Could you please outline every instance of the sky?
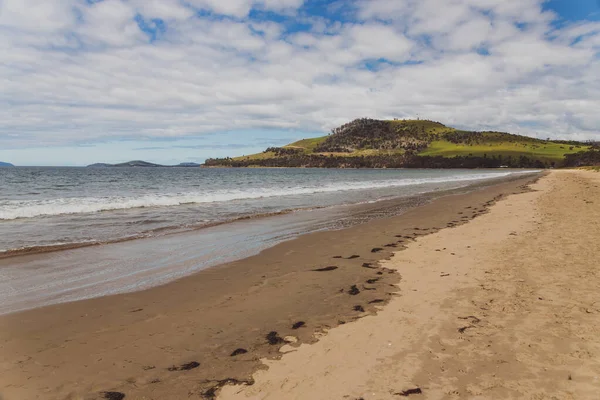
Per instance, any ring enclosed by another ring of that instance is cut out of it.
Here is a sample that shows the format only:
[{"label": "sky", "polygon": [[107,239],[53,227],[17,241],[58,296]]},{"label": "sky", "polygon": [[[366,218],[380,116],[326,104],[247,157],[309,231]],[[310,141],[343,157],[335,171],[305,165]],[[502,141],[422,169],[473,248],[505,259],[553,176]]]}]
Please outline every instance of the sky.
[{"label": "sky", "polygon": [[505,131],[545,138],[600,140],[600,0],[104,0],[0,0],[0,160],[20,165],[84,165],[97,162],[114,163],[137,159],[166,164],[201,162],[207,158],[249,154],[304,138],[324,135],[337,126],[356,118],[419,118],[435,120],[461,129]]}]

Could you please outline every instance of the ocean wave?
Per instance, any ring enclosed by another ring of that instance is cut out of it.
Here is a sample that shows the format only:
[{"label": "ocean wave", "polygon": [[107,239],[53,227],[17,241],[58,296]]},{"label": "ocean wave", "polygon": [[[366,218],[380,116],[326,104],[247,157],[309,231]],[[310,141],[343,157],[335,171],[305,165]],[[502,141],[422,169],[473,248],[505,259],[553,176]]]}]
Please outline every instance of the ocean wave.
[{"label": "ocean wave", "polygon": [[465,181],[472,181],[503,177],[519,172],[509,171],[489,173],[452,175],[443,177],[410,179],[390,179],[386,180],[353,182],[349,181],[332,183],[319,186],[297,186],[285,188],[263,188],[259,187],[243,189],[218,190],[211,192],[200,192],[153,194],[146,194],[134,197],[111,196],[107,197],[77,197],[40,200],[6,201],[0,201],[0,220],[9,220],[69,214],[86,214],[107,211],[154,207],[164,207],[210,203],[216,203],[274,197],[305,195],[320,193],[389,188],[427,184],[460,182]]}]

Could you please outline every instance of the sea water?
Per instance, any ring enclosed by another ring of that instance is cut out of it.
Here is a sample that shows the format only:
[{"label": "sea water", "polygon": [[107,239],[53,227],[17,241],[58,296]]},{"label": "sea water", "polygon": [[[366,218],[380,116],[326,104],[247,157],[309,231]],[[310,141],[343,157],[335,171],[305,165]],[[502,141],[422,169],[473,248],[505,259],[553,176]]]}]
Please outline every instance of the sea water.
[{"label": "sea water", "polygon": [[464,186],[475,181],[506,176],[517,171],[489,170],[368,170],[314,169],[215,169],[193,168],[59,168],[22,167],[18,168],[0,168],[0,253],[13,250],[109,242],[160,235],[183,230],[196,229],[242,218],[298,210],[375,201],[425,192]]}]

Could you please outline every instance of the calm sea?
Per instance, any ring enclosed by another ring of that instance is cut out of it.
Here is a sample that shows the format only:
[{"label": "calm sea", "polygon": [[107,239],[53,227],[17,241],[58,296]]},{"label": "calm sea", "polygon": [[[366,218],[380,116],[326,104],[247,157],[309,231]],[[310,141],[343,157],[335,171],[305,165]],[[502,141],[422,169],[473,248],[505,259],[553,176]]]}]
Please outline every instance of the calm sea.
[{"label": "calm sea", "polygon": [[191,168],[56,168],[20,167],[16,168],[0,168],[0,251],[4,252],[19,249],[111,242],[134,238],[161,235],[178,231],[191,230],[248,217],[298,210],[368,202],[463,186],[481,180],[506,176],[517,171],[445,170],[337,170],[315,169],[213,169]]}]

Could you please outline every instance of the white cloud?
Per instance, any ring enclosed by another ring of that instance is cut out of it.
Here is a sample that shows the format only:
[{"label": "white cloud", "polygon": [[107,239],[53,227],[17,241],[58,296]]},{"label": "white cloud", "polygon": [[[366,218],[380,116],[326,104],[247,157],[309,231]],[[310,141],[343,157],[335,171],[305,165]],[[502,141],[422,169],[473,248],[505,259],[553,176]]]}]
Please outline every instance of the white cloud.
[{"label": "white cloud", "polygon": [[289,12],[295,10],[299,8],[304,4],[304,0],[258,0],[254,3],[263,9],[278,12]]},{"label": "white cloud", "polygon": [[88,6],[83,6],[79,8],[81,13],[82,23],[78,25],[75,31],[80,34],[83,40],[91,45],[101,44],[115,46],[125,46],[140,42],[144,39],[144,35],[140,30],[135,20],[136,11],[132,4],[124,2],[120,0],[104,0]]},{"label": "white cloud", "polygon": [[186,6],[178,0],[137,0],[132,1],[137,11],[146,18],[158,18],[168,20],[181,20],[189,18],[194,15],[194,10],[191,8]]},{"label": "white cloud", "polygon": [[351,40],[348,51],[354,52],[357,60],[386,58],[391,61],[401,62],[406,60],[412,47],[412,42],[402,35],[397,33],[392,27],[373,24],[367,24],[363,25],[355,25],[350,28],[348,34]]},{"label": "white cloud", "polygon": [[[178,137],[238,129],[296,129],[304,131],[323,131],[357,117],[424,117],[467,128],[505,130],[542,136],[588,138],[598,136],[600,100],[599,62],[600,28],[598,23],[575,23],[556,28],[551,25],[552,14],[542,13],[539,1],[466,0],[462,1],[373,0],[356,3],[357,20],[341,23],[322,16],[297,15],[296,22],[315,24],[303,32],[288,32],[285,23],[249,18],[249,6],[289,13],[303,5],[302,1],[177,1],[106,0],[92,4],[73,0],[37,2],[21,7],[24,1],[0,0],[0,14],[0,148],[85,142],[121,138]],[[164,19],[164,28],[153,42],[134,20],[140,14],[148,24],[154,18]],[[194,15],[202,6],[229,17],[207,18]],[[364,64],[379,59],[390,61],[369,69]]]},{"label": "white cloud", "polygon": [[303,4],[304,0],[185,0],[188,4],[199,9],[208,10],[217,14],[227,15],[239,18],[243,18],[247,16],[252,8],[256,8],[269,11],[280,12],[289,12],[297,9]]},{"label": "white cloud", "polygon": [[221,14],[233,16],[241,18],[247,16],[252,7],[252,3],[247,0],[186,0],[189,4],[200,9],[210,10],[218,14]]},{"label": "white cloud", "polygon": [[456,27],[447,37],[443,44],[437,46],[438,48],[455,50],[460,51],[466,51],[475,49],[489,41],[492,30],[492,24],[490,20],[481,16],[478,16]]},{"label": "white cloud", "polygon": [[75,16],[72,12],[72,8],[77,2],[68,0],[60,1],[15,0],[0,0],[0,26],[20,30],[39,32],[45,32],[63,29],[72,26],[75,21]]}]

